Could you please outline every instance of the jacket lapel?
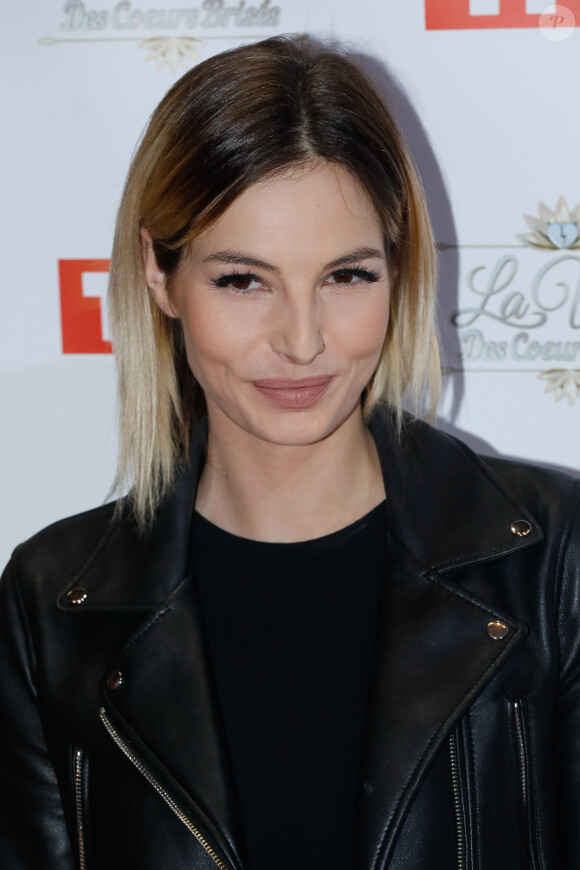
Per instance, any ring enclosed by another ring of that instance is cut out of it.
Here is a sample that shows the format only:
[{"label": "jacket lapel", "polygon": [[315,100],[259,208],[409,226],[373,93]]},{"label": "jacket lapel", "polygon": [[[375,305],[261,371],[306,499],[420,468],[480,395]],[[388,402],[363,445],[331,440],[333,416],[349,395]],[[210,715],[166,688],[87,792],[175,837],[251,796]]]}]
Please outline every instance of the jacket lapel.
[{"label": "jacket lapel", "polygon": [[234,777],[215,685],[196,586],[192,576],[187,576],[170,599],[129,642],[116,658],[112,668],[123,674],[122,684],[117,688],[105,690],[104,699],[105,710],[124,739],[128,739],[148,767],[190,820],[199,827],[218,855],[232,867],[239,868],[243,863],[239,848],[244,843]]},{"label": "jacket lapel", "polygon": [[[377,416],[370,424],[381,461],[389,510],[389,555],[378,615],[373,673],[371,677],[362,749],[356,839],[356,867],[373,870],[387,866],[411,801],[429,765],[448,733],[528,631],[524,625],[445,577],[444,570],[491,560],[542,540],[542,531],[528,512],[503,491],[487,466],[466,446],[418,421],[407,424],[399,442],[392,429]],[[510,629],[503,640],[492,640],[486,631],[489,621],[502,620]],[[530,523],[531,531],[523,538],[512,535],[511,524],[520,518]]]},{"label": "jacket lapel", "polygon": [[[215,687],[196,585],[192,576],[190,543],[197,482],[202,468],[207,429],[202,424],[192,438],[189,462],[183,467],[168,498],[158,509],[154,525],[143,535],[128,516],[121,514],[112,520],[83,569],[65,587],[56,601],[59,609],[82,617],[87,614],[131,614],[140,620],[115,657],[104,666],[102,678],[103,707],[108,720],[180,808],[200,828],[216,850],[234,869],[243,866],[239,848],[243,841],[234,780]],[[76,606],[68,593],[79,588],[86,595],[81,607]],[[122,674],[122,680],[111,680],[111,675]]]},{"label": "jacket lapel", "polygon": [[[426,572],[391,540],[387,573],[383,587],[378,617],[375,660],[370,682],[366,724],[362,744],[355,866],[369,870],[387,866],[411,800],[435,754],[450,730],[525,633],[525,629],[514,620],[472,597],[434,572]],[[500,619],[510,628],[507,638],[495,642],[487,634],[488,621]]]}]

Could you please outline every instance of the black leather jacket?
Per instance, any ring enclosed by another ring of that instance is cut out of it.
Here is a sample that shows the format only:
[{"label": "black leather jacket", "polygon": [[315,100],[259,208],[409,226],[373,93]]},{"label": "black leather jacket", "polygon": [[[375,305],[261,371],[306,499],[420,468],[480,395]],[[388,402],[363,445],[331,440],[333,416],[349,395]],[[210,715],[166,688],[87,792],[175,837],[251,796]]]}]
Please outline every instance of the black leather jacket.
[{"label": "black leather jacket", "polygon": [[[389,549],[361,763],[356,839],[356,869],[579,870],[580,856],[580,483],[560,474],[495,459],[482,460],[453,439],[422,424],[409,424],[401,446],[380,418],[372,426],[383,468],[390,510]],[[53,525],[17,549],[2,581],[0,666],[1,742],[0,867],[4,870],[133,870],[239,870],[246,867],[232,773],[207,657],[195,586],[189,576],[189,530],[201,450],[194,448],[191,468],[184,472],[145,540],[128,519],[115,520],[110,505]]]}]

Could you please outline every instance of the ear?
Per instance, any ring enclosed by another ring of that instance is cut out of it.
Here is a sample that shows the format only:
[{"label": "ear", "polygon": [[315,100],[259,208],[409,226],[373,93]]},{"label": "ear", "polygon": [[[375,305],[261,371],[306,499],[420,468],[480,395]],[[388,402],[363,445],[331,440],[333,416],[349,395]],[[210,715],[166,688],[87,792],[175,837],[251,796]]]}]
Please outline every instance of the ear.
[{"label": "ear", "polygon": [[157,306],[168,316],[177,319],[178,315],[168,294],[166,277],[165,273],[160,270],[157,264],[151,234],[144,228],[140,229],[141,246],[146,282],[149,290]]}]

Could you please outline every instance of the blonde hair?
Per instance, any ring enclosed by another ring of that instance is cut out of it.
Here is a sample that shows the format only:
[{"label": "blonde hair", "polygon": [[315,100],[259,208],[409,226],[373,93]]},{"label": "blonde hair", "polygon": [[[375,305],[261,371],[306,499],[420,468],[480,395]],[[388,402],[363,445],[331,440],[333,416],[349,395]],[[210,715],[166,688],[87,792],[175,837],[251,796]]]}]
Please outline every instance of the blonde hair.
[{"label": "blonde hair", "polygon": [[217,220],[242,192],[256,182],[296,166],[321,161],[342,165],[354,175],[370,198],[383,225],[392,283],[389,326],[378,367],[363,397],[363,413],[367,419],[378,404],[387,404],[392,410],[400,429],[404,401],[415,411],[433,412],[439,395],[440,371],[435,322],[436,253],[422,187],[408,152],[386,105],[365,73],[339,49],[322,46],[307,36],[273,38],[215,55],[188,72],[172,87],[155,111],[132,161],[117,218],[111,265],[109,307],[119,383],[120,451],[115,487],[129,486],[128,503],[141,527],[148,524],[173,481],[178,466],[186,459],[192,430],[204,407],[203,395],[188,366],[179,322],[164,315],[150,297],[146,284],[139,229],[146,228],[152,238],[157,264],[170,280],[192,240]]}]

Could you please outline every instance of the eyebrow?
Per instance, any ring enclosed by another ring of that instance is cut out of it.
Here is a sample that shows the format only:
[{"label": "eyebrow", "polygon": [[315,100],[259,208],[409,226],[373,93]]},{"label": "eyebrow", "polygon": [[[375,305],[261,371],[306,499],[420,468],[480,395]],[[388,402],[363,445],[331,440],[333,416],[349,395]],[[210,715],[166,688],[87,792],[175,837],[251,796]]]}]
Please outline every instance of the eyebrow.
[{"label": "eyebrow", "polygon": [[324,269],[329,269],[336,268],[343,265],[349,264],[363,260],[375,258],[386,260],[385,253],[377,249],[365,247],[362,247],[337,258],[337,259],[331,261],[324,266]]},{"label": "eyebrow", "polygon": [[[281,272],[279,268],[267,262],[240,251],[228,250],[223,250],[215,252],[204,258],[203,262],[217,262],[229,264],[242,265],[258,268],[277,273]],[[386,258],[384,253],[377,249],[366,247],[361,247],[345,254],[329,262],[323,266],[324,270],[332,269],[363,260],[374,258],[385,260]]]}]

